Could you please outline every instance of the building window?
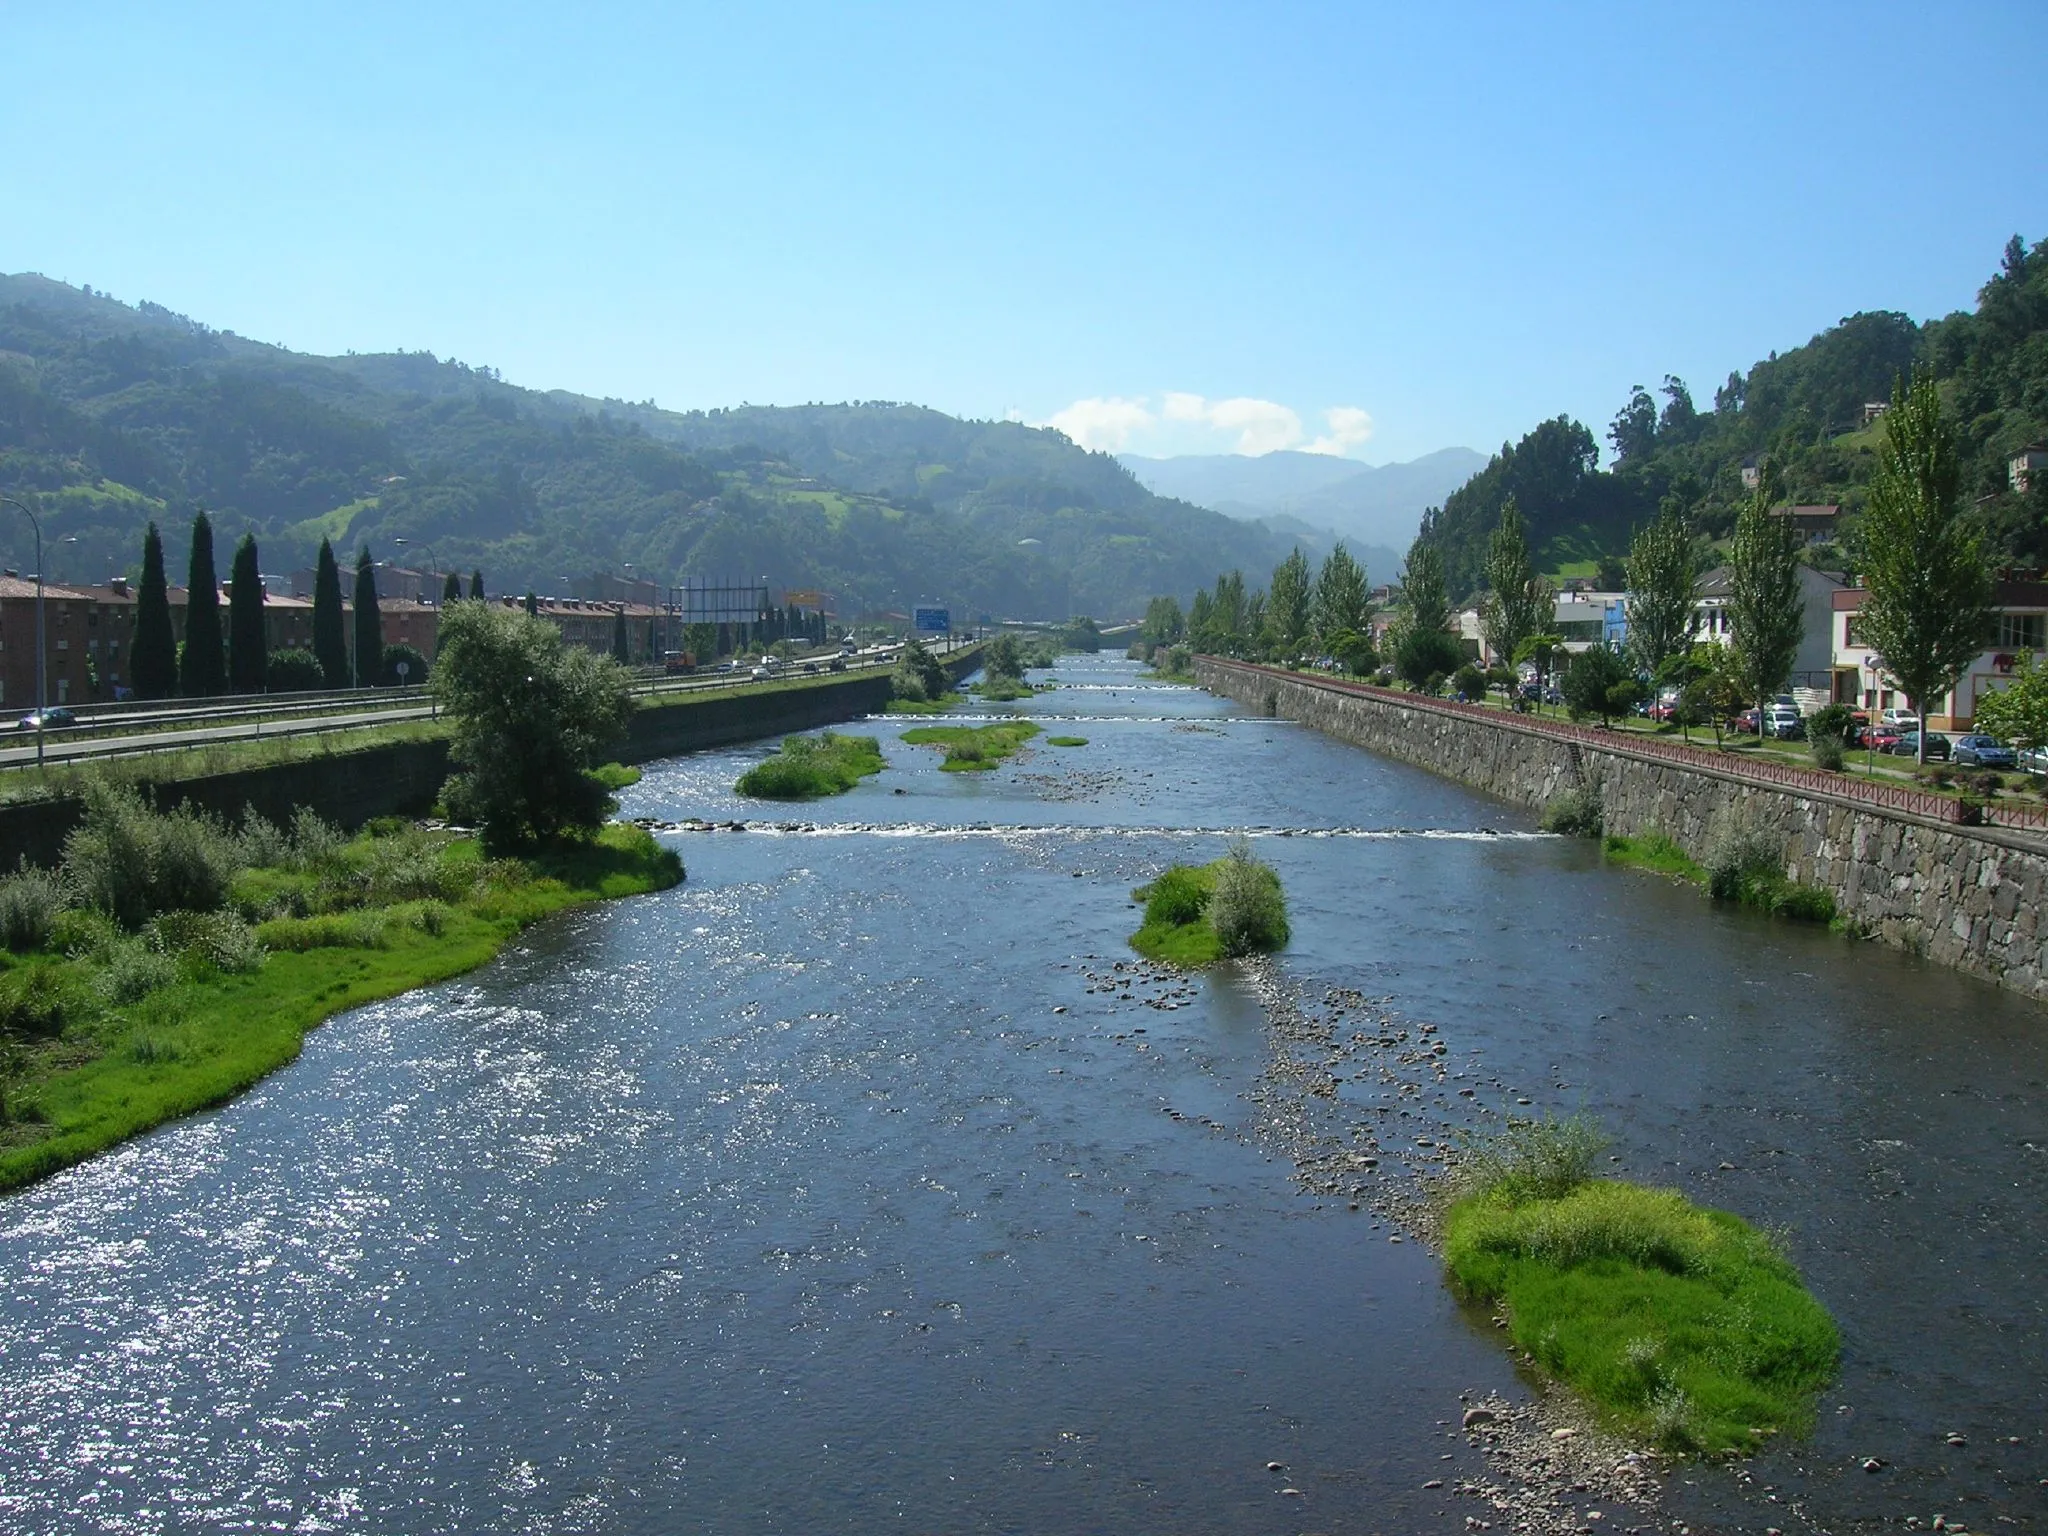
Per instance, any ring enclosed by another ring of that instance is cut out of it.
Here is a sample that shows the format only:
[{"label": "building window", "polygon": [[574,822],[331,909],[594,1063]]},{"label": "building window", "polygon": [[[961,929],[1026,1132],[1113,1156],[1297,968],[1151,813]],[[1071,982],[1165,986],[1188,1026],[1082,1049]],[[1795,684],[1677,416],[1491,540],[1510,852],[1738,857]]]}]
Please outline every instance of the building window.
[{"label": "building window", "polygon": [[61,704],[68,701],[68,691],[70,682],[69,678],[58,678],[57,683],[57,702]]},{"label": "building window", "polygon": [[2044,631],[2048,631],[2048,614],[2000,614],[1997,623],[1996,648],[2002,651],[2038,651],[2043,648]]},{"label": "building window", "polygon": [[1860,631],[1860,623],[1858,615],[1850,614],[1845,617],[1843,643],[1845,648],[1861,648],[1864,644]]}]

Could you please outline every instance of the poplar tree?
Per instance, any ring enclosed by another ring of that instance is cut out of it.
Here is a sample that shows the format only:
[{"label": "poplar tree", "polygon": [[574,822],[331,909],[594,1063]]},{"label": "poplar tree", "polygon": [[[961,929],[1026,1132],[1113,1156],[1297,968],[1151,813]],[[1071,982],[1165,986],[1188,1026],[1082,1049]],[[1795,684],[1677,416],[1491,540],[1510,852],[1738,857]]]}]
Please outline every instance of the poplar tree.
[{"label": "poplar tree", "polygon": [[264,624],[264,591],[260,574],[258,547],[252,534],[245,534],[235,553],[230,582],[229,613],[229,675],[232,691],[239,693],[263,692],[267,679],[267,640]]},{"label": "poplar tree", "polygon": [[1402,584],[1402,596],[1410,625],[1417,630],[1443,630],[1448,623],[1450,612],[1445,573],[1441,554],[1434,544],[1418,538],[1411,546],[1406,559]]},{"label": "poplar tree", "polygon": [[462,581],[457,573],[449,572],[445,577],[442,595],[443,605],[461,600],[463,596]]},{"label": "poplar tree", "polygon": [[1368,629],[1371,609],[1366,571],[1339,540],[1324,562],[1316,580],[1313,605],[1315,632],[1326,647],[1345,634],[1363,635]]},{"label": "poplar tree", "polygon": [[353,651],[355,666],[354,687],[371,687],[381,683],[383,667],[383,641],[374,565],[365,545],[360,550],[354,581],[353,608]]},{"label": "poplar tree", "polygon": [[485,598],[484,582],[480,568],[473,569],[470,580],[468,595],[471,600],[481,600]]},{"label": "poplar tree", "polygon": [[320,665],[326,686],[335,690],[349,685],[349,655],[338,566],[329,540],[323,538],[317,558],[313,614],[313,652]]},{"label": "poplar tree", "polygon": [[1798,578],[1800,543],[1790,518],[1773,515],[1780,483],[1775,464],[1766,458],[1754,493],[1738,512],[1729,554],[1730,592],[1727,611],[1732,631],[1732,666],[1745,695],[1758,705],[1760,738],[1763,730],[1763,706],[1788,676],[1803,634],[1805,601]]},{"label": "poplar tree", "polygon": [[1522,641],[1547,627],[1555,612],[1553,590],[1535,571],[1528,544],[1525,525],[1516,498],[1510,493],[1503,505],[1500,522],[1491,540],[1483,572],[1492,591],[1481,608],[1481,628],[1488,645],[1504,662],[1511,661]]},{"label": "poplar tree", "polygon": [[1626,608],[1630,645],[1640,666],[1655,676],[1670,658],[1689,650],[1699,589],[1691,535],[1675,505],[1666,505],[1656,520],[1635,532],[1626,562]]},{"label": "poplar tree", "polygon": [[224,666],[225,652],[220,613],[219,587],[213,551],[213,539],[210,521],[202,510],[194,519],[189,561],[184,646],[179,659],[179,690],[185,697],[207,697],[221,694],[225,688]]},{"label": "poplar tree", "polygon": [[1265,627],[1270,633],[1274,650],[1280,659],[1291,659],[1298,654],[1310,627],[1313,583],[1306,557],[1297,545],[1274,571],[1265,604]]},{"label": "poplar tree", "polygon": [[1897,379],[1862,519],[1866,550],[1862,576],[1869,594],[1857,617],[1861,633],[1920,713],[1919,760],[1925,762],[1927,709],[1949,693],[1991,638],[1991,578],[1978,532],[1959,515],[1961,469],[1954,434],[1944,417],[1932,373],[1921,366],[1910,383]]},{"label": "poplar tree", "polygon": [[178,668],[176,642],[169,606],[161,538],[156,523],[149,522],[144,541],[142,569],[129,671],[133,688],[139,698],[150,700],[167,698],[175,691]]}]

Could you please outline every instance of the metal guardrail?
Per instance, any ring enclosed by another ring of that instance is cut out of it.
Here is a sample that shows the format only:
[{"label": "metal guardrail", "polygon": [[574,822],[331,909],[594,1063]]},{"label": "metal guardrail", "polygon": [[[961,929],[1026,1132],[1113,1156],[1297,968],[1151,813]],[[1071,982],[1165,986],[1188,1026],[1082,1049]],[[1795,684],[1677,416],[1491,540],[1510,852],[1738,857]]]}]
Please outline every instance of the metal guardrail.
[{"label": "metal guardrail", "polygon": [[2021,806],[1999,801],[1966,801],[1902,785],[1887,784],[1783,764],[1731,757],[1725,753],[1652,738],[1637,739],[1609,730],[1503,712],[1484,706],[1435,698],[1342,679],[1215,657],[1204,657],[1210,664],[1340,693],[1361,696],[1415,710],[1484,721],[1493,726],[1566,741],[1640,759],[1670,762],[1684,767],[1867,804],[1957,826],[1984,826],[2039,833],[2048,831],[2048,808]]}]

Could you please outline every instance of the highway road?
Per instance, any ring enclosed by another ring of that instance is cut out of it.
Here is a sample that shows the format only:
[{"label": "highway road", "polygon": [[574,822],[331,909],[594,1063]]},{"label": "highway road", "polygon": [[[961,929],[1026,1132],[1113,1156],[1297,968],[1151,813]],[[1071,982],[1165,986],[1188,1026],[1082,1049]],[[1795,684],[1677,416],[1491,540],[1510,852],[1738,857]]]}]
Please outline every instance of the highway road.
[{"label": "highway road", "polygon": [[[348,691],[281,698],[247,697],[233,700],[110,706],[85,713],[77,726],[44,733],[44,763],[68,763],[237,742],[312,735],[429,720],[437,711],[426,689]],[[656,677],[635,681],[634,694],[641,698],[666,698],[706,691],[771,687],[806,675],[803,660],[784,667],[774,680],[755,683],[745,671],[708,673],[677,678]],[[819,676],[848,674],[894,666],[900,646],[848,656],[845,674],[826,674],[829,653],[812,658]],[[33,732],[0,735],[0,768],[34,765],[37,757]],[[940,655],[949,654],[967,642],[933,648]]]}]

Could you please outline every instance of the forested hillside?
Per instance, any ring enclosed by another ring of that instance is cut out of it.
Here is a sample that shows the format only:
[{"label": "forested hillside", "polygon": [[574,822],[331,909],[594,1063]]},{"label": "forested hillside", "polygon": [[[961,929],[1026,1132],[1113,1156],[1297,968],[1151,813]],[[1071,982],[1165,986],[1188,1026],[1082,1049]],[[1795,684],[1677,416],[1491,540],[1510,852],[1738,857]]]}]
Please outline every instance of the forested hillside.
[{"label": "forested hillside", "polygon": [[[1218,567],[1265,568],[1293,542],[1271,530],[1151,495],[1109,455],[1086,453],[1058,434],[1010,423],[970,423],[917,407],[879,404],[683,413],[512,387],[487,370],[417,354],[313,358],[212,330],[154,305],[131,306],[34,276],[0,277],[0,493],[36,493],[53,578],[93,581],[135,565],[143,525],[154,517],[174,533],[203,505],[227,543],[255,530],[268,571],[308,566],[323,535],[345,554],[366,543],[376,556],[483,570],[492,589],[560,591],[560,577],[625,567],[660,581],[691,575],[750,577],[834,591],[848,612],[939,598],[1003,616],[1132,615],[1157,591],[1193,591]],[[0,544],[27,565],[26,531],[0,520]]]},{"label": "forested hillside", "polygon": [[1440,548],[1453,594],[1477,587],[1485,548],[1507,495],[1515,495],[1541,566],[1554,571],[1624,552],[1631,529],[1671,499],[1709,539],[1726,534],[1743,494],[1744,460],[1769,454],[1781,469],[1786,494],[1797,503],[1836,503],[1844,507],[1844,549],[1822,554],[1854,563],[1855,522],[1883,426],[1863,421],[1866,403],[1888,401],[1896,376],[1919,363],[1932,367],[1958,429],[1967,467],[1967,487],[2002,556],[2019,563],[2048,563],[2048,476],[2023,498],[2006,485],[2010,454],[2048,436],[2048,240],[2029,248],[2015,236],[1973,310],[1922,324],[1896,312],[1857,313],[1801,346],[1731,375],[1702,410],[1684,381],[1667,376],[1656,392],[1638,384],[1606,431],[1613,461],[1602,471],[1598,443],[1585,425],[1560,416],[1499,451],[1483,471],[1426,516],[1422,535]]}]

